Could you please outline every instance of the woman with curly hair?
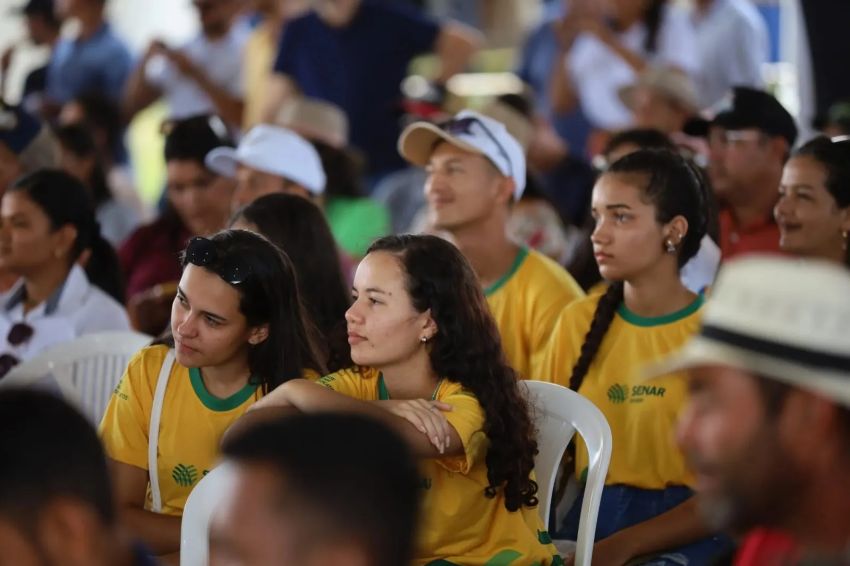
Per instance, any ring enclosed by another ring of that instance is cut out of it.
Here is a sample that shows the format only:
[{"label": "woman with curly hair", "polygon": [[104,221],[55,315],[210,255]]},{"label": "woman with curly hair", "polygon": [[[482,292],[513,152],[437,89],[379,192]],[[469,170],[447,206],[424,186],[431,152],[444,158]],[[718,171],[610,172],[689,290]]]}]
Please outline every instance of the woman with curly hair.
[{"label": "woman with curly hair", "polygon": [[[639,563],[657,566],[681,564],[707,564],[714,555],[725,550],[726,539],[711,536],[711,531],[699,517],[693,497],[695,479],[674,441],[675,424],[688,392],[683,374],[674,374],[649,383],[642,380],[640,368],[681,348],[698,329],[704,296],[693,293],[681,282],[680,269],[697,253],[708,223],[708,191],[697,168],[670,150],[638,150],[614,162],[598,180],[592,191],[591,210],[595,225],[590,238],[601,275],[610,283],[605,293],[593,295],[564,309],[552,335],[545,359],[544,376],[581,393],[599,407],[609,422],[613,437],[613,450],[597,522],[594,563],[619,566],[639,557]],[[577,533],[581,496],[566,516],[560,538],[574,539]],[[586,451],[580,442],[576,449],[576,472],[581,479],[588,464]]]},{"label": "woman with curly hair", "polygon": [[479,565],[495,563],[557,564],[561,562],[544,529],[537,511],[537,487],[532,474],[537,445],[527,402],[519,390],[516,373],[507,365],[496,326],[473,270],[454,245],[436,237],[407,235],[382,238],[372,245],[357,270],[353,287],[354,302],[346,314],[351,356],[357,367],[327,375],[316,383],[297,379],[274,390],[255,407],[293,407],[304,412],[338,411],[371,414],[401,434],[421,459],[423,501],[414,564],[450,564]]}]

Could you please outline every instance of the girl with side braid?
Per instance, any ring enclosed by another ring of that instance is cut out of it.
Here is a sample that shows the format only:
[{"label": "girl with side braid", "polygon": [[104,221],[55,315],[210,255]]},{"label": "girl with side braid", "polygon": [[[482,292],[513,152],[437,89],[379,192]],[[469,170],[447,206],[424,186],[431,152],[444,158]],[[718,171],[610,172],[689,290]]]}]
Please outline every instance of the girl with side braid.
[{"label": "girl with side braid", "polygon": [[[679,270],[698,250],[707,225],[707,190],[697,169],[680,156],[666,150],[640,150],[615,162],[598,180],[592,192],[592,215],[596,223],[591,238],[600,273],[610,283],[604,295],[592,295],[565,308],[547,349],[544,378],[574,389],[595,403],[607,418],[613,432],[613,452],[600,509],[593,563],[619,566],[641,556],[653,565],[703,564],[725,548],[726,539],[712,538],[691,497],[695,481],[674,441],[675,421],[687,395],[684,378],[675,374],[650,383],[641,381],[640,367],[680,348],[697,330],[704,298],[689,291],[681,281]],[[563,520],[563,530],[555,538],[576,539],[581,497]],[[576,449],[576,473],[581,479],[589,463],[585,447],[579,442]]]}]

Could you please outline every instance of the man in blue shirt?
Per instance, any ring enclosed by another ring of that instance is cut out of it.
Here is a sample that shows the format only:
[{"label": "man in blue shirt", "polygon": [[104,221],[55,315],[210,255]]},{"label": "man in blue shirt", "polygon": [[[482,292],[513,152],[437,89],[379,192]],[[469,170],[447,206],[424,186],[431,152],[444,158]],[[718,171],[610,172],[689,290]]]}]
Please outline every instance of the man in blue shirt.
[{"label": "man in blue shirt", "polygon": [[368,172],[373,178],[406,166],[395,148],[401,127],[399,122],[403,114],[401,86],[412,58],[433,51],[440,60],[440,73],[436,80],[439,89],[453,75],[462,70],[481,41],[479,32],[458,23],[439,23],[426,18],[409,7],[371,0],[317,0],[314,10],[288,24],[282,36],[264,114],[266,121],[271,121],[284,103],[298,92],[334,103],[345,111],[350,122],[351,143],[366,154]]},{"label": "man in blue shirt", "polygon": [[82,94],[97,92],[118,103],[131,68],[131,55],[124,43],[114,34],[104,18],[105,0],[67,0],[56,4],[60,17],[77,19],[79,23],[79,32],[73,39],[63,38],[57,45],[50,58],[47,71],[46,108],[48,114],[56,113],[61,105]]}]

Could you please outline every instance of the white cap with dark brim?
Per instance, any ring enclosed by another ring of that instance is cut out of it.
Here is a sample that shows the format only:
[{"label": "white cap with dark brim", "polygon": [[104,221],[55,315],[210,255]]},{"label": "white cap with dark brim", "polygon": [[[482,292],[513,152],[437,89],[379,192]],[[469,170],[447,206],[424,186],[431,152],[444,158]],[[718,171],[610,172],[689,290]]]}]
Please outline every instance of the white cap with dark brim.
[{"label": "white cap with dark brim", "polygon": [[466,120],[470,123],[466,131],[452,132],[443,127],[424,121],[416,122],[406,127],[399,138],[398,150],[407,161],[423,168],[428,164],[436,144],[442,140],[466,151],[484,156],[492,163],[501,174],[514,180],[514,199],[519,200],[525,187],[526,175],[525,155],[522,147],[501,122],[471,110],[465,110],[458,113],[449,124],[459,124]]}]

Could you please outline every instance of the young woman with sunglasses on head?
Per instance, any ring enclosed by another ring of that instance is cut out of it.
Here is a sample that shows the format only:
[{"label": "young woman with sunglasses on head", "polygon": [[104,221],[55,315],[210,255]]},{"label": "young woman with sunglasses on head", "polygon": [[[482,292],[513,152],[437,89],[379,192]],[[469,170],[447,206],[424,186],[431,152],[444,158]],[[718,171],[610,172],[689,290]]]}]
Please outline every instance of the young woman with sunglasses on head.
[{"label": "young woman with sunglasses on head", "polygon": [[[142,349],[131,361],[110,402],[101,425],[101,435],[112,466],[118,502],[124,522],[157,554],[167,555],[180,550],[180,517],[186,500],[193,487],[214,464],[222,433],[258,399],[283,382],[300,377],[317,377],[325,372],[323,358],[314,342],[312,324],[302,311],[294,270],[286,255],[261,236],[245,231],[231,229],[208,238],[193,237],[182,258],[183,272],[171,312],[172,348],[165,344]],[[149,453],[159,455],[154,463],[149,461]]]},{"label": "young woman with sunglasses on head", "polygon": [[[595,256],[602,276],[610,283],[606,292],[572,304],[563,310],[546,352],[545,378],[580,392],[600,408],[611,426],[614,445],[597,523],[594,563],[620,566],[638,557],[647,557],[652,565],[703,564],[725,548],[726,539],[710,537],[710,531],[699,517],[693,495],[695,480],[674,440],[675,423],[687,395],[685,378],[678,373],[648,384],[641,379],[640,368],[681,348],[698,329],[703,297],[692,292],[681,282],[680,269],[696,254],[706,230],[708,191],[697,169],[678,154],[665,150],[639,150],[617,160],[602,174],[593,188],[591,206],[595,227],[591,235]],[[564,520],[564,530],[556,538],[576,539],[582,497],[578,498]],[[581,478],[588,467],[587,451],[580,441],[575,450],[577,478]]]},{"label": "young woman with sunglasses on head", "polygon": [[0,296],[0,336],[6,337],[6,343],[0,353],[0,378],[21,360],[30,358],[49,346],[87,333],[130,329],[127,315],[120,302],[123,292],[118,261],[113,248],[101,237],[87,190],[76,178],[57,170],[42,170],[17,180],[4,194],[0,206],[0,269],[19,275],[19,281],[11,290]]},{"label": "young woman with sunglasses on head", "polygon": [[421,460],[423,498],[415,564],[560,564],[556,549],[549,542],[537,510],[537,487],[532,474],[537,445],[528,406],[519,388],[516,372],[507,365],[498,332],[477,279],[469,263],[453,245],[435,236],[389,236],[375,242],[357,269],[353,289],[354,303],[346,314],[352,359],[359,366],[322,377],[317,384],[298,379],[282,385],[260,402],[251,418],[271,417],[285,407],[307,412],[358,412],[372,415],[403,435]]},{"label": "young woman with sunglasses on head", "polygon": [[785,165],[779,190],[780,198],[774,209],[774,215],[780,230],[780,246],[782,250],[801,256],[824,259],[850,265],[850,243],[847,238],[850,233],[850,137],[836,138],[817,137],[796,150]]}]

